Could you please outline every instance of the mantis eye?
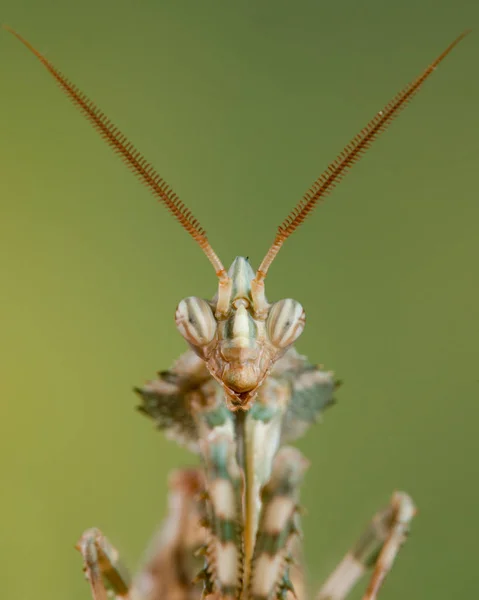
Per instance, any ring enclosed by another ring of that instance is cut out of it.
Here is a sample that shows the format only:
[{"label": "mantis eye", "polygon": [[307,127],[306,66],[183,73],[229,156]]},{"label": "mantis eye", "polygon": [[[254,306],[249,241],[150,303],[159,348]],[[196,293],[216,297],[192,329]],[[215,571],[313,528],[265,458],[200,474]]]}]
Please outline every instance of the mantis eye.
[{"label": "mantis eye", "polygon": [[297,301],[290,299],[284,299],[273,304],[267,318],[266,325],[268,334],[271,341],[276,347],[285,348],[294,343],[303,331],[305,323],[305,314],[302,305]]},{"label": "mantis eye", "polygon": [[195,346],[204,346],[211,342],[215,336],[217,324],[210,306],[204,299],[196,297],[189,297],[180,301],[175,314],[175,320],[178,330],[187,341]]}]

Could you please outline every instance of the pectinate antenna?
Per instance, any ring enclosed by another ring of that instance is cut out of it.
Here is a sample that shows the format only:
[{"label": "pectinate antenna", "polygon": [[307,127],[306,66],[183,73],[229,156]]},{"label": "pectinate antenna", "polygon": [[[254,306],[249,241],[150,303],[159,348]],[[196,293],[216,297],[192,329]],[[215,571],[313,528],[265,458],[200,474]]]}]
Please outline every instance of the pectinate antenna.
[{"label": "pectinate antenna", "polygon": [[415,79],[411,82],[401,91],[380,111],[373,118],[349,143],[313,184],[303,197],[278,228],[274,241],[263,260],[257,272],[255,286],[259,288],[266,275],[271,264],[285,241],[304,221],[317,205],[321,201],[333,190],[351,168],[366,152],[381,133],[386,130],[389,125],[420,89],[422,85],[436,68],[453,49],[470,31],[465,31],[459,36]]},{"label": "pectinate antenna", "polygon": [[11,33],[29,49],[39,60],[54,78],[61,89],[97,131],[101,137],[123,161],[134,174],[169,211],[189,234],[199,245],[213,266],[221,282],[228,280],[224,267],[208,241],[205,231],[191,212],[153,167],[125,136],[95,104],[60,72],[52,63],[19,34],[8,26],[3,27]]}]

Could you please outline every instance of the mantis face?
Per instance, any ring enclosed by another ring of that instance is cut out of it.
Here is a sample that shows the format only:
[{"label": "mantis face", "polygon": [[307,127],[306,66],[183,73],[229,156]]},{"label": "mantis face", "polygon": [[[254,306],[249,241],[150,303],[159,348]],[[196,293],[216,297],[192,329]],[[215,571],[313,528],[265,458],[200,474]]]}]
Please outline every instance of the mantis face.
[{"label": "mantis face", "polygon": [[195,296],[182,300],[178,306],[175,317],[178,329],[194,351],[204,360],[211,375],[223,386],[230,409],[248,409],[259,387],[264,381],[274,364],[301,335],[305,322],[305,313],[300,303],[292,299],[284,299],[269,305],[263,296],[258,297],[254,288],[255,274],[247,258],[237,257],[232,264],[224,281],[220,286],[216,297],[210,302]]}]

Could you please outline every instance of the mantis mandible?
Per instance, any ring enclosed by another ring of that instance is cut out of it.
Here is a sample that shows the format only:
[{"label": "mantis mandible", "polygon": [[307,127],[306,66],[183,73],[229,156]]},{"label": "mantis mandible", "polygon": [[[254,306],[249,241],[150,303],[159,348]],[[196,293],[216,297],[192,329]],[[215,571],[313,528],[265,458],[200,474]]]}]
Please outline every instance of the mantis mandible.
[{"label": "mantis mandible", "polygon": [[[265,280],[271,266],[283,244],[339,182],[419,90],[428,77],[468,32],[461,34],[433,62],[368,122],[313,184],[277,229],[276,236],[256,272],[245,257],[237,257],[227,271],[215,252],[198,220],[155,170],[99,108],[23,37],[7,27],[42,63],[60,87],[118,156],[171,214],[199,246],[215,270],[219,285],[212,301],[190,296],[179,303],[175,316],[177,328],[190,347],[171,368],[137,390],[141,400],[139,409],[170,437],[201,456],[201,468],[174,471],[170,479],[170,513],[161,531],[152,543],[143,569],[131,582],[116,550],[97,528],[86,531],[77,544],[94,600],[105,600],[110,596],[131,600],[235,600],[305,599],[301,563],[299,490],[309,462],[289,443],[299,437],[334,401],[333,395],[338,384],[331,372],[311,363],[293,347],[305,327],[305,313],[300,303],[290,298],[269,303],[265,294]],[[316,600],[343,600],[366,571],[373,571],[363,600],[374,600],[406,536],[416,510],[412,499],[403,492],[394,492],[389,505],[376,514],[359,539],[320,589]]]}]

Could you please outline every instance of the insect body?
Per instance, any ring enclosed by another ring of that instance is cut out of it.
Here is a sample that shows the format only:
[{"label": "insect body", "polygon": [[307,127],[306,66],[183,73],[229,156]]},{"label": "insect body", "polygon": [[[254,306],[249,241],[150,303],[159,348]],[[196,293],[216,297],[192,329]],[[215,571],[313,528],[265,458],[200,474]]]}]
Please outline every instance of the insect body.
[{"label": "insect body", "polygon": [[[177,328],[191,348],[170,369],[136,390],[141,399],[139,410],[152,419],[166,434],[202,457],[202,468],[175,472],[170,479],[170,516],[151,548],[144,568],[131,584],[115,550],[96,528],[85,532],[78,545],[95,600],[106,600],[108,587],[115,597],[133,600],[189,600],[204,598],[211,600],[273,600],[305,597],[300,560],[299,490],[308,463],[298,450],[286,445],[304,433],[332,403],[336,384],[332,373],[310,362],[293,348],[305,325],[305,313],[300,303],[290,298],[270,303],[265,296],[265,278],[272,263],[283,244],[401,111],[439,64],[466,34],[462,34],[420,75],[409,84],[360,131],[314,183],[276,231],[276,237],[256,272],[245,257],[237,257],[227,272],[196,218],[152,167],[107,117],[42,55],[15,31],[9,30],[32,51],[103,138],[199,245],[216,271],[219,286],[212,301],[190,296],[179,303],[175,316]],[[396,491],[389,505],[377,514],[363,534],[322,587],[317,600],[342,600],[368,568],[374,570],[364,600],[374,600],[405,536],[416,508],[408,495]]]}]

